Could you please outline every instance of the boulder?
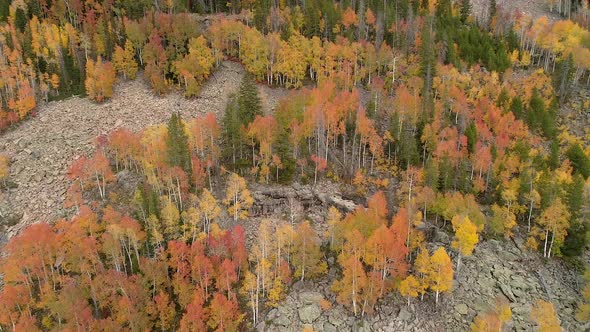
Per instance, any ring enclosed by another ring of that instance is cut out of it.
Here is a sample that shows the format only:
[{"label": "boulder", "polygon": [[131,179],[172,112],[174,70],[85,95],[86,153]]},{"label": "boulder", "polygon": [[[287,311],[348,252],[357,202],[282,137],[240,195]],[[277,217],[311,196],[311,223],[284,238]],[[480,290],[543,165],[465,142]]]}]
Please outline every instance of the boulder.
[{"label": "boulder", "polygon": [[287,326],[291,326],[291,321],[288,317],[284,315],[280,315],[273,320],[273,324],[275,325],[289,327]]},{"label": "boulder", "polygon": [[304,306],[298,310],[299,319],[305,324],[309,324],[313,323],[316,319],[320,317],[321,313],[321,309],[318,304],[310,304],[312,305],[308,305]]},{"label": "boulder", "polygon": [[337,330],[335,326],[329,322],[325,322],[323,325],[323,331],[326,332],[337,332]]},{"label": "boulder", "polygon": [[458,304],[454,307],[455,311],[462,315],[467,315],[469,312],[469,308],[465,303],[461,303],[459,304]]},{"label": "boulder", "polygon": [[412,316],[412,314],[408,311],[406,307],[404,305],[399,311],[397,316],[397,320],[402,321],[407,321],[411,320]]},{"label": "boulder", "polygon": [[302,303],[307,305],[312,304],[318,304],[320,300],[324,298],[322,294],[318,292],[310,291],[304,291],[299,294],[299,299]]}]

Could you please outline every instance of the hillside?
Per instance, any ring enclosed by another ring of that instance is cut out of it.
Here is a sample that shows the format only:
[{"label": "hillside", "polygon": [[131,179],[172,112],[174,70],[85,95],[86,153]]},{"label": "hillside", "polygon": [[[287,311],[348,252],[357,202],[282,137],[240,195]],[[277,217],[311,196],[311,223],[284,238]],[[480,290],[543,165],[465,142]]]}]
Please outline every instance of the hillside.
[{"label": "hillside", "polygon": [[[12,157],[9,189],[4,193],[6,198],[0,205],[2,216],[2,243],[24,227],[34,222],[54,220],[68,215],[63,208],[68,181],[65,176],[69,165],[74,160],[93,151],[96,138],[107,135],[115,129],[121,127],[137,130],[166,121],[173,112],[180,111],[183,116],[190,118],[210,112],[217,114],[223,114],[229,95],[236,93],[243,71],[241,66],[228,61],[223,63],[203,88],[198,98],[187,99],[175,92],[162,97],[153,95],[142,77],[132,81],[122,81],[117,85],[113,98],[106,103],[98,104],[85,98],[73,97],[63,101],[51,102],[41,107],[35,116],[19,126],[0,136],[0,152]],[[269,89],[261,84],[260,91],[265,110],[270,110],[284,93],[281,89]]]},{"label": "hillside", "polygon": [[562,1],[549,13],[547,1],[420,0],[335,2],[326,0],[254,1],[11,0],[0,3],[0,331],[262,331],[429,331],[590,331],[590,144],[590,9],[579,1]]}]

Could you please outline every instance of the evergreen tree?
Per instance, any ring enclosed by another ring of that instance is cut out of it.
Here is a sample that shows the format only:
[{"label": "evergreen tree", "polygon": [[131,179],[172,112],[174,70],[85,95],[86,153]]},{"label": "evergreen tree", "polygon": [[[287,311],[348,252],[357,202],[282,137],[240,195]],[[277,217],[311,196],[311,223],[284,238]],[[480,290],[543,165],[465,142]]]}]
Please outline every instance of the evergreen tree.
[{"label": "evergreen tree", "polygon": [[420,46],[420,74],[424,81],[422,94],[423,108],[424,110],[433,111],[434,103],[432,95],[432,89],[433,79],[436,74],[435,70],[436,66],[436,56],[434,46],[434,42],[432,34],[432,17],[425,22],[422,30],[421,37],[422,42]]},{"label": "evergreen tree", "polygon": [[168,134],[166,140],[169,167],[181,167],[190,179],[192,176],[192,166],[190,150],[189,151],[188,137],[186,133],[184,124],[179,113],[175,112],[172,115],[168,123]]},{"label": "evergreen tree", "polygon": [[238,153],[240,149],[242,141],[241,123],[238,108],[237,98],[233,95],[229,100],[223,119],[223,124],[222,139],[224,146],[222,150],[224,154],[224,159],[231,160],[231,162],[235,167],[238,157]]},{"label": "evergreen tree", "polygon": [[550,152],[548,162],[548,167],[552,170],[554,170],[558,168],[560,164],[559,149],[559,143],[557,139],[553,139],[550,144]]},{"label": "evergreen tree", "polygon": [[28,21],[27,15],[23,9],[19,7],[19,8],[16,9],[15,14],[15,25],[19,30],[20,32],[24,32],[26,26]]},{"label": "evergreen tree", "polygon": [[256,27],[260,32],[265,33],[267,32],[267,21],[270,11],[270,0],[257,0],[254,5],[254,23]]},{"label": "evergreen tree", "polygon": [[507,111],[507,110],[509,106],[510,98],[506,89],[507,88],[503,88],[500,93],[496,101],[496,106],[502,108],[503,111]]},{"label": "evergreen tree", "polygon": [[590,160],[583,150],[579,144],[574,144],[567,150],[566,154],[567,158],[571,161],[575,173],[581,174],[584,178],[588,178],[590,175]]},{"label": "evergreen tree", "polygon": [[522,100],[519,96],[515,96],[512,100],[510,104],[510,110],[514,115],[517,119],[522,119],[524,111],[523,110],[523,104]]},{"label": "evergreen tree", "polygon": [[9,15],[9,9],[11,2],[11,0],[7,0],[3,1],[0,1],[0,22],[5,22]]},{"label": "evergreen tree", "polygon": [[466,23],[469,16],[471,12],[471,5],[470,0],[460,0],[460,18],[462,23]]},{"label": "evergreen tree", "polygon": [[491,28],[492,23],[494,20],[497,14],[497,5],[496,0],[490,0],[490,3],[488,11],[488,27]]},{"label": "evergreen tree", "polygon": [[574,176],[573,183],[567,187],[567,205],[572,217],[568,231],[568,234],[564,242],[562,253],[567,256],[578,256],[582,253],[583,249],[586,245],[587,234],[588,230],[588,225],[584,220],[581,214],[582,207],[584,203],[584,189],[585,181],[583,177],[579,172]]},{"label": "evergreen tree", "polygon": [[257,115],[262,115],[262,111],[261,102],[256,84],[251,74],[245,74],[242,80],[237,96],[230,98],[223,120],[223,129],[222,136],[225,147],[223,150],[227,153],[224,158],[231,161],[234,170],[242,164],[244,137],[244,131]]},{"label": "evergreen tree", "polygon": [[478,138],[477,128],[476,127],[474,122],[472,121],[466,129],[465,131],[465,135],[467,138],[468,151],[472,154],[475,150],[475,146],[477,142]]},{"label": "evergreen tree", "polygon": [[241,124],[247,127],[248,124],[254,120],[257,115],[262,115],[262,107],[260,98],[258,94],[258,90],[253,77],[251,74],[245,74],[241,82],[237,98],[239,118]]}]

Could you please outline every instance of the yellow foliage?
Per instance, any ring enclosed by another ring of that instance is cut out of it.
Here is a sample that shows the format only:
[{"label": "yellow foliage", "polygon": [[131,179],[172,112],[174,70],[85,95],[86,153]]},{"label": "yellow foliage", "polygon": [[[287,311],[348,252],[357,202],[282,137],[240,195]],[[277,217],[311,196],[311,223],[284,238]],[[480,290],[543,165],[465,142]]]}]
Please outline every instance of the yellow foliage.
[{"label": "yellow foliage", "polygon": [[455,232],[455,238],[452,242],[452,247],[458,250],[462,256],[470,256],[479,240],[477,229],[477,226],[471,222],[468,216],[455,216],[452,220],[452,225]]},{"label": "yellow foliage", "polygon": [[534,305],[531,311],[531,316],[532,320],[536,322],[539,327],[539,331],[546,332],[562,332],[560,325],[552,303],[541,300],[538,300]]}]

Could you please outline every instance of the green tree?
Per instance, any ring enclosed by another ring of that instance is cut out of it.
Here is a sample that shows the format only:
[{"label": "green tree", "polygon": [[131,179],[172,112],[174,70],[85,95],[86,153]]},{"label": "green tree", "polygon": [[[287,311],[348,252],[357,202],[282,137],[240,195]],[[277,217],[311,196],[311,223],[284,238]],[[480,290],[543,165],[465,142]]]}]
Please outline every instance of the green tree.
[{"label": "green tree", "polygon": [[237,98],[238,110],[241,124],[246,127],[250,122],[252,122],[257,115],[263,116],[261,102],[253,76],[249,74],[245,74],[241,82]]},{"label": "green tree", "polygon": [[477,129],[474,122],[472,121],[466,129],[465,131],[465,135],[467,139],[468,150],[470,154],[474,153],[476,144],[478,139],[478,136]]},{"label": "green tree", "polygon": [[580,144],[574,144],[567,150],[566,154],[567,158],[571,161],[575,172],[581,174],[584,178],[588,178],[590,175],[590,159],[585,153]]},{"label": "green tree", "polygon": [[471,12],[471,5],[470,0],[460,0],[460,16],[461,22],[466,23],[469,16]]},{"label": "green tree", "polygon": [[585,182],[581,174],[578,173],[574,176],[572,184],[567,187],[567,203],[568,209],[571,214],[571,219],[570,226],[567,232],[563,247],[561,250],[564,255],[572,257],[580,255],[586,245],[588,229],[588,224],[581,215],[581,211],[584,204],[584,190]]},{"label": "green tree", "polygon": [[19,8],[16,9],[15,14],[14,25],[21,31],[19,32],[24,32],[26,26],[28,21],[27,15],[23,9],[19,7]]},{"label": "green tree", "polygon": [[510,110],[514,115],[517,119],[522,119],[524,111],[523,103],[521,98],[519,97],[521,96],[515,96],[512,100],[510,106]]},{"label": "green tree", "polygon": [[168,159],[168,164],[172,167],[176,166],[182,168],[190,179],[192,176],[192,167],[191,158],[188,141],[188,137],[185,130],[185,126],[179,113],[175,111],[172,115],[168,123],[168,134],[166,140]]},{"label": "green tree", "polygon": [[421,38],[422,42],[420,46],[420,65],[419,70],[424,82],[422,94],[423,109],[426,110],[432,111],[434,107],[434,102],[432,96],[432,90],[433,80],[436,75],[436,55],[434,46],[433,31],[432,32],[433,25],[432,18],[429,18],[424,24],[421,34]]},{"label": "green tree", "polygon": [[11,2],[11,0],[6,0],[8,1],[0,1],[0,22],[6,22],[6,20],[9,15],[9,9]]}]

